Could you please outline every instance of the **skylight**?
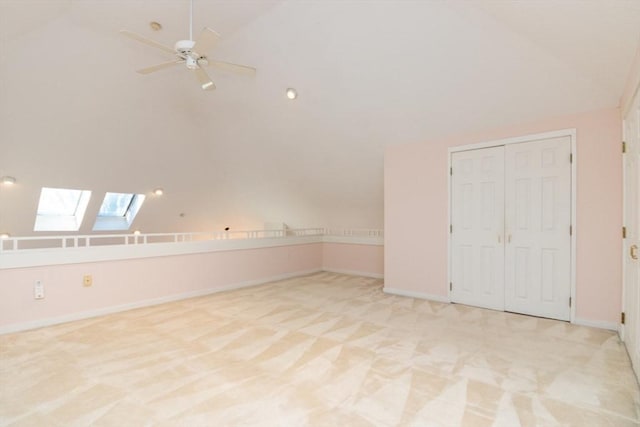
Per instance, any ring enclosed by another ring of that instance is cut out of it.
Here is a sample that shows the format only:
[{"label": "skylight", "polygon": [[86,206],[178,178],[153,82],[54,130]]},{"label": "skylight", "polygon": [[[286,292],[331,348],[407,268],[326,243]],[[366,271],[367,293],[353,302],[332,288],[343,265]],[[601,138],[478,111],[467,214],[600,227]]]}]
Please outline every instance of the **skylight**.
[{"label": "skylight", "polygon": [[128,210],[135,195],[127,193],[106,193],[98,215],[105,217],[124,217]]},{"label": "skylight", "polygon": [[77,231],[80,227],[91,195],[91,191],[87,191],[71,189],[49,188],[43,186],[40,196],[35,224],[34,231]]},{"label": "skylight", "polygon": [[133,222],[135,217],[139,211],[145,199],[144,194],[122,193],[115,193],[107,192],[104,198],[93,228],[94,231],[123,230],[128,230]]}]

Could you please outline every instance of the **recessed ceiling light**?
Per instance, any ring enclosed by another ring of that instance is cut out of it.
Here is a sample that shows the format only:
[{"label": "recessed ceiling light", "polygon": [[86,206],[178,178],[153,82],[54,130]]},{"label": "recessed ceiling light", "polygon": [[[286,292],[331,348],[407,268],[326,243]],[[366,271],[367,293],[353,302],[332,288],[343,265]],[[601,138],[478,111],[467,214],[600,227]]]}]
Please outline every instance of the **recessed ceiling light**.
[{"label": "recessed ceiling light", "polygon": [[14,177],[8,176],[3,176],[1,179],[2,184],[8,185],[12,185],[15,184],[16,180]]},{"label": "recessed ceiling light", "polygon": [[159,23],[155,21],[153,21],[149,23],[150,27],[153,31],[159,31],[162,29],[162,25]]},{"label": "recessed ceiling light", "polygon": [[298,95],[296,90],[293,88],[287,88],[286,93],[287,98],[292,100],[297,98]]},{"label": "recessed ceiling light", "polygon": [[140,230],[136,230],[132,233],[135,235],[140,235],[141,233],[141,231]]},{"label": "recessed ceiling light", "polygon": [[162,188],[157,188],[153,190],[153,194],[157,196],[160,196],[164,194],[164,192]]},{"label": "recessed ceiling light", "polygon": [[1,233],[0,235],[0,239],[8,239],[10,236],[10,234],[8,233]]}]

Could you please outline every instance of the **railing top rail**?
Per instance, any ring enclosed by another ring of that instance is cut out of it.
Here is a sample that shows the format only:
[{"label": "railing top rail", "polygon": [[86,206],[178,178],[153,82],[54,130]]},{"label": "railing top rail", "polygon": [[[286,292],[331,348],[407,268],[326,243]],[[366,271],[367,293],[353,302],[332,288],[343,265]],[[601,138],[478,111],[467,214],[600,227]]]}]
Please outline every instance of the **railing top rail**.
[{"label": "railing top rail", "polygon": [[[166,242],[172,242],[182,243],[188,238],[203,237],[207,240],[221,240],[230,238],[247,240],[286,237],[327,236],[380,237],[384,234],[381,229],[345,229],[316,227],[314,228],[259,230],[238,230],[193,232],[155,233],[99,234],[30,236],[5,238],[0,240],[0,252],[12,252],[37,249],[63,249],[84,248],[92,246],[130,244],[142,245],[155,244],[154,239],[167,238]],[[98,242],[105,239],[120,240],[116,243]],[[23,242],[30,247],[19,246]],[[32,243],[41,242],[39,246]]]}]

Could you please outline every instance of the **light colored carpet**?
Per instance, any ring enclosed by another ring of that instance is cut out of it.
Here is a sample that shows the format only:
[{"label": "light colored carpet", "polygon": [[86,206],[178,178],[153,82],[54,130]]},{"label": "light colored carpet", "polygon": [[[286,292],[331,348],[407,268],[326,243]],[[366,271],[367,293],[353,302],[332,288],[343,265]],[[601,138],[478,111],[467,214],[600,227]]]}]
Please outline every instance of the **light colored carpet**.
[{"label": "light colored carpet", "polygon": [[562,322],[383,294],[381,280],[327,273],[318,274],[26,332],[0,336],[0,426],[348,426],[637,426],[639,391],[623,346],[613,332],[566,324]]}]

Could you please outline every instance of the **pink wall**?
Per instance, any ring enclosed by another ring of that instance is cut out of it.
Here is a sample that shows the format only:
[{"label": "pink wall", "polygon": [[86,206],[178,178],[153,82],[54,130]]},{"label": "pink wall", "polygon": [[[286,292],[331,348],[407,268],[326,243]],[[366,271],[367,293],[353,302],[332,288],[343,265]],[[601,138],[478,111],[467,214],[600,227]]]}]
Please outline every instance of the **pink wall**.
[{"label": "pink wall", "polygon": [[[0,328],[10,325],[60,317],[193,292],[221,289],[225,287],[291,274],[322,269],[322,243],[229,251],[112,261],[0,270]],[[35,280],[43,280],[45,287],[45,300],[33,300],[33,284]],[[86,274],[93,275],[93,285],[86,288],[82,286],[82,277]]]},{"label": "pink wall", "polygon": [[384,268],[384,248],[380,245],[369,245],[336,243],[324,243],[323,248],[323,268],[327,270],[354,274],[358,274],[377,277],[382,277]]},{"label": "pink wall", "polygon": [[[312,243],[295,245],[155,257],[11,269],[0,269],[0,331],[15,330],[98,314],[122,307],[145,304],[150,301],[199,293],[205,293],[232,287],[264,282],[286,276],[327,269],[375,276],[382,275],[383,260],[383,248],[379,245],[324,243]],[[45,287],[45,300],[33,300],[33,285],[36,280],[42,280]],[[90,287],[82,287],[82,277],[88,274],[92,275],[94,284]]]},{"label": "pink wall", "polygon": [[596,322],[615,322],[619,321],[621,302],[621,220],[622,216],[621,127],[620,112],[617,108],[551,119],[489,131],[459,135],[425,143],[389,147],[385,154],[385,252],[384,256],[385,286],[396,289],[448,299],[447,257],[448,221],[447,159],[449,147],[570,128],[577,128],[577,184],[576,318]]}]

